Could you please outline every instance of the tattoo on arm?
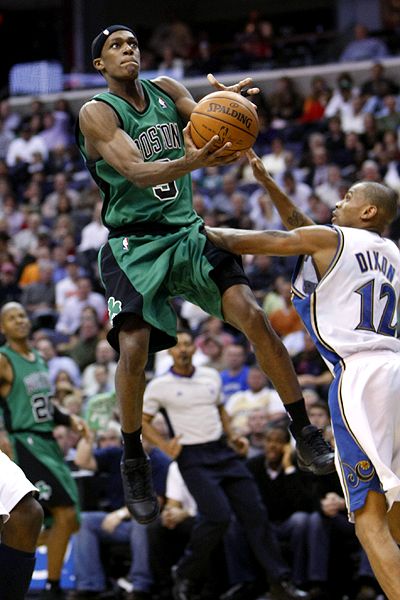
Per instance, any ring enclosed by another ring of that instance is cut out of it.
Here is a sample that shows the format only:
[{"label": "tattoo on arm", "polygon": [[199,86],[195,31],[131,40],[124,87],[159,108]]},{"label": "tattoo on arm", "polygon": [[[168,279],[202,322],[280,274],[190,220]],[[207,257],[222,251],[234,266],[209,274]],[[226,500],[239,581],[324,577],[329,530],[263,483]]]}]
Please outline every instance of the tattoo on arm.
[{"label": "tattoo on arm", "polygon": [[295,228],[303,226],[306,222],[304,215],[296,210],[294,210],[291,215],[287,218],[287,221],[289,225],[295,227]]},{"label": "tattoo on arm", "polygon": [[282,231],[270,231],[266,233],[268,233],[268,236],[272,237],[285,238],[288,236],[288,232]]}]

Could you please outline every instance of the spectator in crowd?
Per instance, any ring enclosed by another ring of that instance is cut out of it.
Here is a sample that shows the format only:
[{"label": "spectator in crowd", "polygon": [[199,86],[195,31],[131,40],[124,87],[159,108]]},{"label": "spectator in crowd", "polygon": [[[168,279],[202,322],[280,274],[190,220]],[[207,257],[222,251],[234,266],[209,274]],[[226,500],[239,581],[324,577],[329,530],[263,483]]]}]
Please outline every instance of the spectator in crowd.
[{"label": "spectator in crowd", "polygon": [[258,188],[249,196],[249,217],[252,224],[252,228],[257,229],[278,229],[282,227],[280,218],[269,196],[262,189]]},{"label": "spectator in crowd", "polygon": [[43,141],[48,151],[51,152],[58,148],[65,148],[71,143],[72,139],[71,132],[65,121],[64,114],[62,111],[47,111],[43,113],[42,124],[42,129],[38,135]]},{"label": "spectator in crowd", "polygon": [[247,378],[247,383],[248,389],[234,393],[225,404],[225,409],[231,419],[231,426],[234,431],[243,435],[248,434],[248,418],[250,413],[257,408],[264,408],[267,412],[269,421],[284,419],[286,415],[282,402],[275,390],[270,387],[267,378],[258,366],[249,367]]},{"label": "spectator in crowd", "polygon": [[300,383],[303,388],[312,388],[316,390],[320,396],[327,398],[327,394],[329,386],[332,380],[331,374],[324,361],[321,357],[316,347],[314,342],[308,332],[304,331],[304,346],[302,350],[292,357],[296,372]]},{"label": "spectator in crowd", "polygon": [[8,262],[3,262],[0,266],[0,305],[4,305],[6,303],[10,301],[19,301],[21,296],[22,291],[20,287],[17,282],[17,269],[15,265],[11,262],[7,261]]},{"label": "spectator in crowd", "polygon": [[319,129],[321,121],[323,121],[326,106],[332,94],[331,90],[326,80],[320,76],[314,76],[310,83],[310,93],[304,98],[303,110],[299,120],[299,122],[309,127],[308,131],[312,131],[312,126],[316,127],[317,131]]},{"label": "spectator in crowd", "polygon": [[19,207],[17,203],[15,195],[11,193],[9,193],[4,196],[0,212],[1,218],[5,219],[7,223],[7,232],[12,236],[16,234],[22,227],[24,223],[25,217],[24,213]]},{"label": "spectator in crowd", "polygon": [[93,291],[91,279],[85,276],[80,276],[76,281],[76,294],[69,297],[65,302],[56,325],[56,330],[69,335],[76,333],[80,327],[82,319],[82,310],[88,306],[94,308],[100,323],[104,321],[106,313],[106,305],[103,295]]},{"label": "spectator in crowd", "polygon": [[54,318],[55,304],[55,286],[53,280],[53,275],[54,267],[52,262],[47,260],[40,260],[38,263],[39,273],[39,277],[38,281],[25,286],[22,293],[21,300],[27,311],[30,318],[34,319],[39,316],[46,314]]},{"label": "spectator in crowd", "polygon": [[343,113],[351,104],[352,99],[358,95],[359,91],[354,85],[354,80],[350,73],[346,72],[342,72],[337,77],[334,92],[327,105],[324,114],[325,118],[329,119],[334,116],[339,116],[341,119]]},{"label": "spectator in crowd", "polygon": [[71,357],[78,365],[82,373],[86,367],[95,362],[96,358],[96,351],[97,345],[102,336],[101,326],[97,316],[96,310],[91,306],[87,306],[82,309],[79,327],[75,336],[71,336],[70,340],[65,349],[65,353]]},{"label": "spectator in crowd", "polygon": [[399,85],[393,80],[385,75],[385,68],[383,64],[375,61],[370,70],[370,77],[361,84],[360,92],[362,96],[366,98],[367,102],[367,106],[366,110],[373,113],[377,113],[383,108],[382,103],[384,97],[388,95],[397,95],[399,91]]},{"label": "spectator in crowd", "polygon": [[322,146],[316,148],[311,151],[311,166],[306,176],[304,181],[309,187],[314,188],[324,183],[328,180],[329,158],[328,152],[326,146]]},{"label": "spectator in crowd", "polygon": [[328,169],[327,180],[316,187],[315,191],[321,200],[329,208],[333,210],[337,202],[342,198],[342,191],[344,184],[339,166],[335,164],[331,164]]},{"label": "spectator in crowd", "polygon": [[67,396],[72,394],[76,394],[81,395],[80,391],[77,386],[75,386],[74,382],[68,370],[60,369],[56,374],[54,381],[54,397],[55,401],[60,407],[64,406],[64,402]]},{"label": "spectator in crowd", "polygon": [[94,363],[88,365],[83,372],[82,377],[82,388],[85,397],[89,397],[99,393],[98,381],[96,379],[96,369],[100,366],[106,368],[106,380],[110,391],[114,389],[114,379],[116,367],[117,367],[115,350],[110,345],[106,339],[102,339],[98,341],[95,352],[96,359]]},{"label": "spectator in crowd", "polygon": [[[166,375],[154,379],[146,389],[144,397],[143,432],[150,442],[160,447],[172,458],[176,459],[183,478],[198,507],[200,518],[193,527],[189,543],[174,572],[175,580],[174,595],[181,600],[192,600],[195,589],[204,582],[209,564],[210,554],[222,538],[229,524],[232,511],[241,523],[256,558],[270,582],[272,595],[282,599],[307,598],[307,594],[296,588],[290,579],[287,565],[283,560],[271,530],[267,514],[264,510],[255,484],[245,466],[236,453],[245,454],[247,450],[247,439],[232,434],[228,416],[221,402],[221,382],[217,371],[205,367],[194,369],[192,362],[195,346],[192,335],[187,332],[180,332],[177,345],[169,350],[173,359],[173,367]],[[166,409],[174,436],[167,441],[162,438],[151,424],[152,419],[161,408]]]},{"label": "spectator in crowd", "polygon": [[306,211],[307,209],[308,200],[312,191],[309,185],[303,182],[296,181],[294,174],[289,170],[285,170],[281,176],[282,186],[285,192],[295,205],[302,209]]},{"label": "spectator in crowd", "polygon": [[361,96],[357,96],[352,99],[351,103],[342,110],[341,117],[341,125],[344,133],[353,132],[357,134],[363,134],[365,131],[365,99]]},{"label": "spectator in crowd", "polygon": [[380,132],[391,131],[389,130],[397,131],[400,125],[400,113],[397,107],[397,100],[396,96],[388,95],[383,98],[383,107],[381,111],[377,116],[377,121],[378,131]]},{"label": "spectator in crowd", "polygon": [[12,246],[17,260],[21,260],[26,254],[35,251],[35,250],[39,243],[39,234],[42,223],[41,215],[37,211],[32,211],[27,214],[25,227],[16,233],[12,240]]},{"label": "spectator in crowd", "polygon": [[301,116],[303,107],[304,99],[301,94],[297,91],[295,79],[286,76],[283,76],[276,81],[274,90],[266,96],[267,106],[271,120],[271,128],[281,131],[285,128],[285,134],[287,138],[290,138],[293,131],[296,120]]},{"label": "spectator in crowd", "polygon": [[225,404],[234,392],[245,390],[248,388],[247,380],[248,376],[249,368],[245,363],[247,358],[245,349],[242,344],[232,343],[225,347],[223,357],[225,363],[225,367],[220,373],[222,381],[222,393],[223,401]]},{"label": "spectator in crowd", "polygon": [[61,252],[65,258],[64,268],[65,270],[65,277],[63,277],[55,284],[56,302],[56,306],[59,313],[62,313],[68,299],[77,295],[78,289],[78,280],[83,274],[82,270],[79,264],[77,257],[73,254],[67,255],[64,248],[61,247]]},{"label": "spectator in crowd", "polygon": [[71,381],[74,386],[79,387],[81,382],[81,378],[79,369],[77,365],[70,357],[58,355],[55,343],[49,337],[43,337],[36,342],[35,346],[38,351],[46,363],[49,370],[49,375],[52,385],[55,385],[57,375],[61,371],[67,372],[71,378]]},{"label": "spectator in crowd", "polygon": [[235,175],[231,173],[228,173],[223,176],[222,183],[222,189],[217,193],[213,196],[212,203],[213,208],[218,211],[227,214],[231,214],[233,210],[232,201],[232,195],[236,192],[237,186],[237,179]]},{"label": "spectator in crowd", "polygon": [[[124,504],[122,484],[120,473],[120,464],[122,453],[122,442],[118,427],[110,424],[107,429],[98,435],[104,439],[110,439],[109,443],[101,448],[95,447],[95,436],[91,432],[79,441],[74,461],[78,467],[90,470],[97,474],[107,475],[107,509],[81,513],[81,528],[75,538],[74,559],[77,591],[76,598],[86,599],[90,594],[105,592],[107,586],[106,577],[101,559],[100,544],[125,543],[130,544],[131,553],[130,580],[134,590],[130,600],[150,600],[153,580],[149,565],[146,525],[140,524],[133,520]],[[165,486],[169,460],[159,449],[153,449],[150,453],[153,469],[155,488],[160,498],[165,496]]]},{"label": "spectator in crowd", "polygon": [[33,135],[33,132],[31,126],[28,122],[24,122],[19,129],[19,134],[9,145],[6,157],[7,166],[12,169],[21,168],[25,167],[27,169],[29,165],[33,164],[35,160],[35,155],[44,160],[48,157],[48,152],[45,144],[41,138],[37,135]]},{"label": "spectator in crowd", "polygon": [[202,350],[203,354],[207,357],[207,361],[205,362],[205,366],[216,369],[218,371],[222,371],[225,365],[224,366],[223,352],[224,348],[223,344],[218,336],[211,334],[205,334],[202,343]]},{"label": "spectator in crowd", "polygon": [[81,235],[81,241],[78,247],[79,252],[84,252],[88,250],[98,250],[102,244],[106,242],[108,234],[108,230],[103,226],[101,219],[102,202],[98,201],[95,205],[92,216],[92,220],[82,228]]},{"label": "spectator in crowd", "polygon": [[5,129],[4,122],[0,116],[0,159],[3,160],[6,158],[8,150],[10,143],[14,140],[15,136],[13,132]]},{"label": "spectator in crowd", "polygon": [[282,274],[283,270],[282,266],[277,259],[265,256],[255,256],[250,264],[244,268],[249,279],[251,287],[259,301],[262,302],[266,294],[271,290],[277,277]]},{"label": "spectator in crowd", "polygon": [[354,26],[354,38],[344,49],[340,56],[340,62],[344,62],[366,60],[379,60],[388,56],[389,56],[389,51],[385,43],[381,39],[371,36],[369,30],[365,25],[359,23]]},{"label": "spectator in crowd", "polygon": [[67,174],[60,172],[54,176],[53,183],[53,191],[45,197],[42,207],[42,213],[45,218],[51,221],[54,220],[57,215],[57,208],[60,198],[66,197],[70,200],[72,207],[77,208],[79,203],[80,195],[77,191],[70,186]]},{"label": "spectator in crowd", "polygon": [[[308,583],[307,562],[308,551],[307,540],[309,525],[309,516],[312,506],[310,494],[295,464],[292,445],[290,443],[290,434],[287,428],[270,425],[264,435],[264,453],[249,460],[247,466],[253,475],[258,486],[261,497],[268,510],[269,517],[274,525],[275,530],[278,540],[288,542],[291,554],[292,578],[297,585],[303,585]],[[318,554],[318,544],[313,550]]]},{"label": "spectator in crowd", "polygon": [[275,421],[271,421],[268,408],[262,407],[252,409],[248,415],[247,420],[247,432],[246,436],[249,442],[249,449],[246,458],[249,459],[264,453],[265,438],[265,434],[270,424],[287,426],[288,420],[287,415],[285,415],[281,418]]},{"label": "spectator in crowd", "polygon": [[286,151],[282,137],[276,136],[271,143],[271,151],[263,155],[262,159],[266,169],[273,175],[278,175],[283,173],[286,169]]}]

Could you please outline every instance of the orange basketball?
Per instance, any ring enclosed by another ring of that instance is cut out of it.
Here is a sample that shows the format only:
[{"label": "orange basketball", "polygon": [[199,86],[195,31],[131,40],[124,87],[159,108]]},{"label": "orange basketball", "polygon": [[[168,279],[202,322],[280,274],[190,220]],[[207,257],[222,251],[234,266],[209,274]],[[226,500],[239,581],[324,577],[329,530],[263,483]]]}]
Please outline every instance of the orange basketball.
[{"label": "orange basketball", "polygon": [[199,148],[203,147],[213,136],[219,135],[221,146],[228,142],[233,144],[228,154],[238,151],[245,151],[252,147],[257,137],[259,130],[259,124],[257,112],[251,102],[239,94],[227,91],[217,91],[206,96],[198,102],[191,115],[191,135],[195,145]]}]

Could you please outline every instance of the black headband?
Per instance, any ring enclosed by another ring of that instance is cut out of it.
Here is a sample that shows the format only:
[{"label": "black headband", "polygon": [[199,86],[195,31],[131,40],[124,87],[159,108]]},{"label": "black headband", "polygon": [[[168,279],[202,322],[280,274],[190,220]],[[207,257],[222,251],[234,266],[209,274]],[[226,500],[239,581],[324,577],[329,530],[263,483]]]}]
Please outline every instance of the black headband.
[{"label": "black headband", "polygon": [[110,35],[116,31],[123,30],[128,31],[137,37],[133,30],[129,27],[122,25],[113,25],[106,28],[99,34],[95,37],[92,43],[91,47],[92,59],[100,58],[103,47],[106,41]]}]

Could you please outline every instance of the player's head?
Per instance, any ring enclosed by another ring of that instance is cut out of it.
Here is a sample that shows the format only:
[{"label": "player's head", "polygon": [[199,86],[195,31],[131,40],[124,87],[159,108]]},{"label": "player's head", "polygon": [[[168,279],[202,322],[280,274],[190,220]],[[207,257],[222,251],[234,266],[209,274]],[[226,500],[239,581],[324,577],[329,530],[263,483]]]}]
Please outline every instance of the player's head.
[{"label": "player's head", "polygon": [[342,200],[337,203],[333,213],[332,222],[338,225],[375,230],[381,233],[390,222],[395,218],[397,211],[397,193],[386,186],[376,182],[361,182],[352,186],[348,191]]},{"label": "player's head", "polygon": [[0,315],[0,322],[1,330],[7,339],[23,340],[29,336],[31,325],[25,309],[20,303],[14,302],[8,302],[1,308]]},{"label": "player's head", "polygon": [[93,64],[94,68],[100,72],[104,77],[108,74],[121,78],[127,78],[131,79],[133,75],[137,76],[139,70],[140,56],[137,37],[134,31],[129,27],[124,25],[116,24],[108,27],[103,30],[96,36],[92,42],[91,49]]}]

